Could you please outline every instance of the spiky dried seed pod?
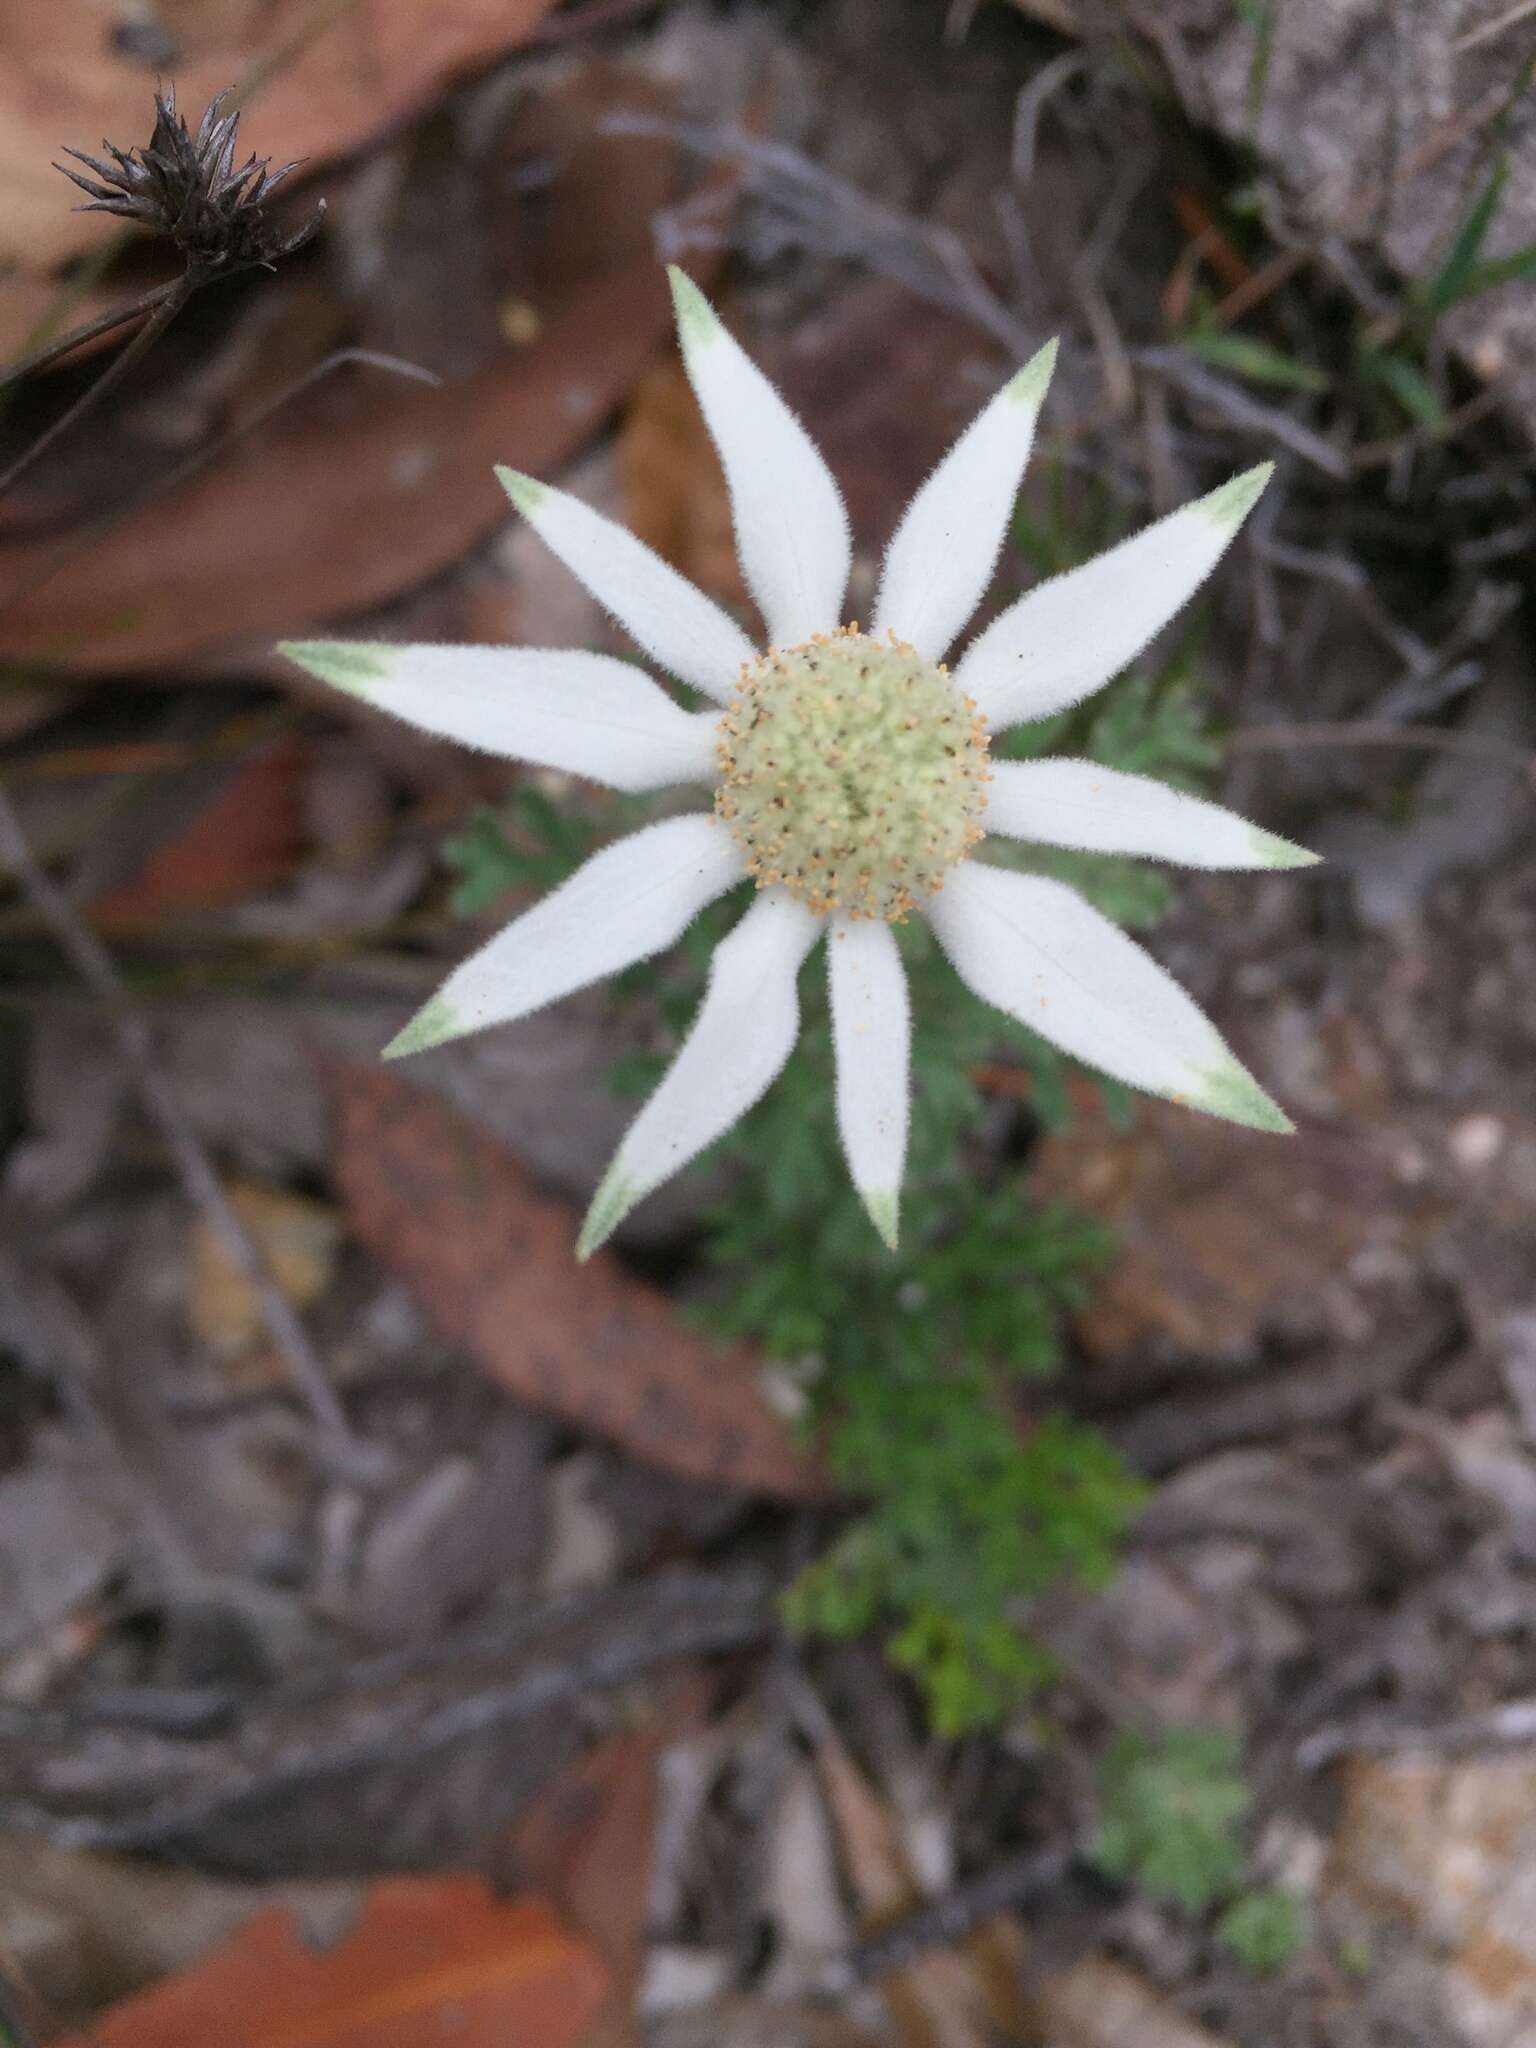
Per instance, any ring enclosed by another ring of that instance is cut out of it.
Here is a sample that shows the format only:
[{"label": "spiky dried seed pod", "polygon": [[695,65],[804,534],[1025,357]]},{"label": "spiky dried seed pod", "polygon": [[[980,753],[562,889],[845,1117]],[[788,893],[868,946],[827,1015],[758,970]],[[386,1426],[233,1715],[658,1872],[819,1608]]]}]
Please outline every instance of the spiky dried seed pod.
[{"label": "spiky dried seed pod", "polygon": [[325,203],[294,234],[277,234],[263,215],[266,202],[297,165],[290,163],[273,172],[267,159],[234,163],[239,113],[222,113],[226,91],[211,101],[194,135],[177,111],[174,86],[155,96],[156,121],[148,144],[127,153],[104,141],[110,162],[67,147],[65,152],[94,175],[85,177],[61,163],[55,167],[88,195],[82,211],[104,211],[172,239],[192,272],[205,276],[273,264],[305,244],[318,231]]}]

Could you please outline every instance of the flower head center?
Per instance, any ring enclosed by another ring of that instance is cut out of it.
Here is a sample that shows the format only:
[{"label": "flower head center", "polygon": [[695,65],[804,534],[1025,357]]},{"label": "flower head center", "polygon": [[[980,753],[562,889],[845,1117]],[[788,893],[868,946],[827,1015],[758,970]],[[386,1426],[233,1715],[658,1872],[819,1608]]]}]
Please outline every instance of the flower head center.
[{"label": "flower head center", "polygon": [[852,626],[744,665],[737,694],[720,722],[717,751],[722,771],[714,811],[733,831],[759,887],[782,884],[813,911],[898,921],[942,885],[946,874],[981,837],[988,773],[988,737],[972,700],[959,696],[947,671],[893,636],[878,642]]}]

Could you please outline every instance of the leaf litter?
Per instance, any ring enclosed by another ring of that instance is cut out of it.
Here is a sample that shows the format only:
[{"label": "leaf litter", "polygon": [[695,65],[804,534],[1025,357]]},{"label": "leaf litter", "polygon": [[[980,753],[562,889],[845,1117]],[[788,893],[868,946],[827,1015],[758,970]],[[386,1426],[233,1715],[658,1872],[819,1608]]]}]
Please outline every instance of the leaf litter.
[{"label": "leaf litter", "polygon": [[[264,1213],[326,1221],[287,1283],[349,1412],[386,1460],[372,1480],[328,1469],[284,1388],[250,1366],[248,1301],[195,1277],[198,1228],[114,1077],[109,1041],[11,903],[17,1001],[0,1026],[5,1230],[98,1340],[81,1353],[35,1283],[0,1360],[0,1518],[27,1609],[0,1656],[0,1843],[24,1873],[40,1834],[138,1851],[116,1877],[155,1890],[145,1853],[190,1865],[165,1920],[236,1910],[227,1878],[366,1873],[500,1860],[544,1825],[524,1934],[595,2046],[657,2041],[845,2048],[882,2026],[862,1956],[903,2039],[1377,2044],[1507,2048],[1528,2022],[1529,1750],[1531,1132],[1519,1088],[1536,1050],[1523,993],[1536,966],[1517,750],[1467,752],[1443,823],[1415,746],[1474,740],[1526,642],[1492,585],[1521,548],[1524,453],[1477,428],[1383,427],[1338,357],[1356,306],[1390,292],[1368,240],[1273,249],[1195,130],[1176,152],[1088,16],[1054,4],[893,24],[879,5],[690,26],[674,8],[546,15],[563,54],[444,88],[529,33],[536,11],[451,9],[402,48],[396,8],[340,9],[248,105],[253,143],[313,158],[296,204],[331,199],[325,243],[203,312],[7,505],[0,576],[30,580],[101,489],[211,451],[190,483],[136,505],[0,619],[18,667],[5,749],[31,832],[110,938],[221,1172],[260,1185]],[[612,645],[482,494],[490,454],[634,515],[659,548],[731,604],[725,505],[663,336],[652,249],[693,226],[732,254],[731,309],[849,476],[873,534],[1023,333],[1066,330],[1061,400],[1008,562],[1017,581],[1088,552],[1211,463],[1285,444],[1302,467],[1207,622],[1200,669],[1236,734],[1230,794],[1354,828],[1354,891],[1237,915],[1215,882],[1189,893],[1228,918],[1219,971],[1175,911],[1158,938],[1170,961],[1290,1079],[1306,1132],[1284,1161],[1241,1156],[1152,1109],[1127,1133],[1079,1102],[1074,1130],[1039,1141],[1053,1106],[1037,1075],[988,1067],[984,1160],[1014,1159],[1117,1221],[1121,1261],[1077,1321],[1075,1365],[1053,1390],[1161,1481],[1113,1588],[1035,1617],[1058,1677],[1000,1739],[930,1746],[913,1795],[900,1682],[776,1632],[774,1598],[840,1513],[764,1393],[760,1359],[707,1344],[677,1310],[700,1287],[701,1193],[579,1293],[566,1282],[570,1222],[609,1137],[558,1114],[559,1076],[605,1064],[610,1020],[581,1005],[434,1069],[435,1096],[356,1065],[464,930],[445,913],[435,843],[516,782],[290,707],[299,764],[266,781],[225,693],[271,708],[268,637],[363,610],[373,631]],[[1096,1769],[1118,1733],[1224,1728],[1250,1775],[1252,1875],[1291,1883],[1314,1912],[1312,1943],[1265,1973],[1237,1966],[1209,1924],[1111,1880],[1089,1859]],[[103,62],[139,95],[110,132],[142,133],[148,61],[136,45],[50,83],[49,133],[3,226],[40,266],[11,280],[2,317],[31,321],[77,232],[41,156],[108,123],[73,111]],[[185,691],[196,686],[236,768],[155,793],[141,767],[82,790],[68,757],[105,739],[183,743],[151,710]],[[1144,22],[1138,53],[1232,129],[1266,9],[1213,29]],[[182,39],[189,107],[297,15],[164,6],[131,26]],[[752,33],[775,45],[765,139],[696,87],[739,66]],[[347,342],[419,356],[449,379],[435,392],[344,368],[292,400],[291,383]],[[193,1958],[147,1933],[141,1963],[53,2016],[70,2026]],[[424,1985],[399,1991],[390,2025],[439,2024]],[[348,861],[331,798],[358,823],[352,895],[325,894]],[[361,90],[368,21],[379,24],[385,88]],[[786,1708],[809,1678],[829,1703],[824,1727]],[[1415,374],[1437,406],[1457,375],[1433,354]],[[344,1999],[316,2038],[370,2038]],[[1288,40],[1275,79],[1292,96],[1309,74]],[[454,1922],[511,1909],[460,1888]],[[297,1954],[280,1919],[249,1953]],[[600,137],[614,112],[667,132]],[[315,747],[366,772],[321,779]],[[1217,293],[1240,328],[1201,326]]]}]

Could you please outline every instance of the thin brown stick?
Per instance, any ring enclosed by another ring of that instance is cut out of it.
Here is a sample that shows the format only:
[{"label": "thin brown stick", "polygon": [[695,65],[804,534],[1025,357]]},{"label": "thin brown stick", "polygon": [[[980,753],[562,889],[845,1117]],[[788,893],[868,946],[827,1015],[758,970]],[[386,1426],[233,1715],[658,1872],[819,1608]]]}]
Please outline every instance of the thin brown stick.
[{"label": "thin brown stick", "polygon": [[1536,753],[1471,735],[1420,726],[1400,726],[1378,721],[1363,720],[1269,725],[1243,728],[1226,736],[1225,745],[1232,751],[1282,751],[1295,748],[1384,746],[1468,756],[1489,760],[1525,777],[1536,786]]},{"label": "thin brown stick", "polygon": [[196,285],[189,271],[161,298],[148,319],[99,378],[0,475],[0,495],[7,491],[61,435],[99,404],[122,380],[188,302]]},{"label": "thin brown stick", "polygon": [[1301,270],[1311,259],[1311,251],[1300,248],[1289,248],[1281,251],[1218,302],[1209,315],[1209,325],[1221,329],[1231,326],[1257,307]]},{"label": "thin brown stick", "polygon": [[84,983],[109,1009],[122,1055],[136,1081],[145,1105],[161,1130],[188,1195],[199,1208],[232,1265],[252,1291],[270,1339],[337,1464],[353,1476],[374,1473],[378,1461],[354,1434],[329,1378],[301,1322],[230,1201],[209,1156],[155,1054],[151,1033],[143,1017],[133,1008],[109,953],[38,861],[6,792],[0,787],[0,854],[22,891]]},{"label": "thin brown stick", "polygon": [[424,1651],[431,1661],[414,1682],[408,1669],[422,1651],[390,1658],[396,1676],[383,1686],[341,1680],[320,1690],[297,1683],[251,1703],[230,1734],[191,1738],[140,1731],[131,1744],[84,1745],[71,1764],[73,1782],[59,1811],[46,1765],[56,1729],[79,1741],[66,1718],[0,1701],[0,1824],[79,1847],[141,1848],[185,1839],[194,1832],[272,1809],[274,1801],[321,1788],[334,1775],[450,1753],[459,1745],[552,1710],[573,1713],[671,1660],[730,1653],[772,1639],[776,1627],[771,1578],[754,1568],[708,1571],[688,1568],[616,1585],[574,1602],[575,1623],[565,1626],[571,1597],[557,1597],[516,1624],[505,1653],[479,1654],[471,1636],[463,1656],[453,1635]]},{"label": "thin brown stick", "polygon": [[158,304],[177,289],[181,280],[172,280],[154,288],[137,300],[112,310],[44,345],[0,372],[0,392],[55,363],[78,348],[109,333],[139,316],[152,313]]},{"label": "thin brown stick", "polygon": [[1058,1846],[1021,1850],[958,1884],[951,1890],[915,1909],[863,1940],[829,1964],[817,1988],[824,1995],[838,1995],[857,1985],[872,1984],[910,1966],[928,1950],[953,1946],[997,1914],[1046,1892],[1058,1890],[1076,1858],[1072,1847]]},{"label": "thin brown stick", "polygon": [[1458,54],[1498,37],[1536,11],[1536,0],[1517,0],[1515,4],[1502,14],[1463,33],[1451,46]]}]

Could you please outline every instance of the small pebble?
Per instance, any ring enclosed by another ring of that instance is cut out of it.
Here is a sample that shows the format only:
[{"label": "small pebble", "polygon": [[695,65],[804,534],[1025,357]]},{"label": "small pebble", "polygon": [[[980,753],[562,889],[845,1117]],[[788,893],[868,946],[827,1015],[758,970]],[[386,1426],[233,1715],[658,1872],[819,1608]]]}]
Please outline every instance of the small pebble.
[{"label": "small pebble", "polygon": [[1498,1117],[1487,1113],[1477,1113],[1459,1120],[1451,1129],[1448,1136],[1448,1146],[1455,1163],[1466,1172],[1477,1172],[1489,1166],[1503,1149],[1506,1137],[1505,1126]]}]

